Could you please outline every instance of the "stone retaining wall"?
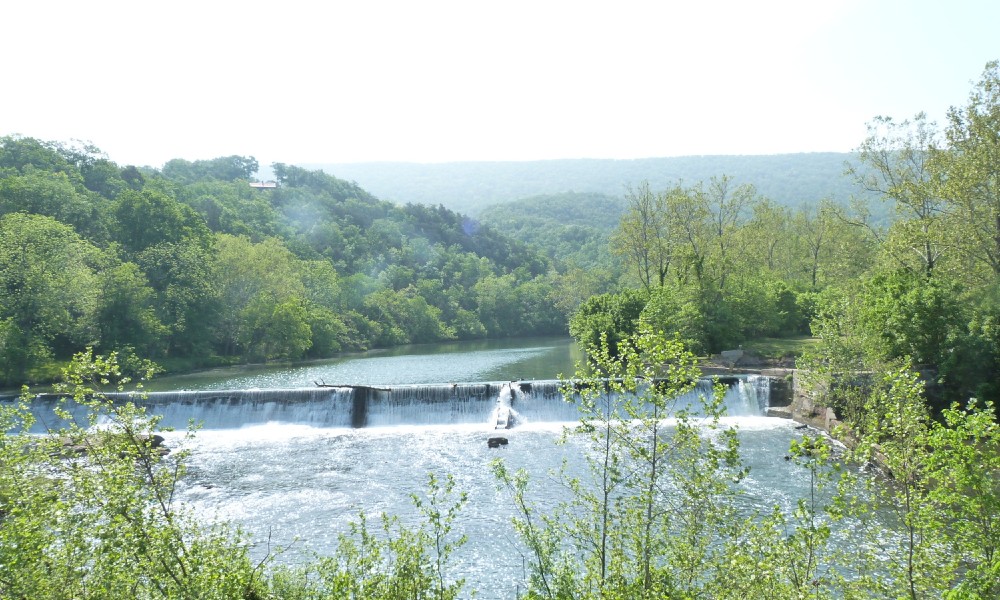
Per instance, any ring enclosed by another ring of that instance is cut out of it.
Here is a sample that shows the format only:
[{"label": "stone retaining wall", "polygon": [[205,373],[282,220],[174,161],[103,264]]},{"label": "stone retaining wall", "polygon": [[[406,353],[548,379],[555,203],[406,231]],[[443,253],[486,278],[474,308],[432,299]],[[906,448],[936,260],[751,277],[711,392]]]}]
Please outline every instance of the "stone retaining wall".
[{"label": "stone retaining wall", "polygon": [[807,391],[802,384],[800,371],[795,369],[764,369],[761,374],[772,378],[770,407],[768,411],[768,416],[787,418],[828,432],[841,423],[833,409],[824,405],[819,399],[823,392],[814,393]]}]

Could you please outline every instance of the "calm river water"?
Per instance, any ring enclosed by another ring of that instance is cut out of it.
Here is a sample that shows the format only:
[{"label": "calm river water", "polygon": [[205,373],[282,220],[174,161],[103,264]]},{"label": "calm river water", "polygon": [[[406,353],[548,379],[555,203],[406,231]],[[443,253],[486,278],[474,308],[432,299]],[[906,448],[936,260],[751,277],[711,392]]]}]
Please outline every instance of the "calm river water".
[{"label": "calm river water", "polygon": [[574,340],[567,338],[514,338],[510,339],[414,345],[385,350],[377,350],[292,366],[252,365],[207,371],[186,375],[161,377],[145,387],[151,391],[190,389],[241,389],[314,387],[317,381],[333,385],[385,385],[547,379],[557,379],[560,375],[571,377],[575,370],[575,363],[584,359]]}]

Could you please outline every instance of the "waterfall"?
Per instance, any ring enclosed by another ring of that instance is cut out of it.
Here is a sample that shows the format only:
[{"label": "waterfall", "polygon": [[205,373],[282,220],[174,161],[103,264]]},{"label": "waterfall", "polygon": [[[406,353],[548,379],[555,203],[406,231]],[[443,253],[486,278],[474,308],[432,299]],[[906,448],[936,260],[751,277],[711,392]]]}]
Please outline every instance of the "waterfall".
[{"label": "waterfall", "polygon": [[[133,392],[104,394],[115,403],[131,402],[146,409],[147,414],[161,417],[160,425],[165,428],[184,430],[192,422],[205,429],[228,429],[271,422],[285,422],[327,427],[351,427],[353,392],[352,388],[304,388],[279,390],[275,389],[159,392],[143,394]],[[43,432],[61,427],[67,424],[55,418],[53,410],[62,402],[76,423],[85,424],[87,409],[55,394],[41,394],[30,405],[37,420],[31,432]],[[99,423],[108,417],[103,415],[98,418]]]},{"label": "waterfall", "polygon": [[[569,422],[578,420],[580,415],[574,402],[564,400],[561,382],[554,380],[533,381],[408,385],[388,387],[354,386],[289,389],[264,389],[106,394],[114,402],[130,401],[145,408],[148,414],[160,416],[162,427],[185,429],[191,421],[206,429],[230,429],[275,422],[337,428],[443,424],[481,424],[502,429],[526,422]],[[726,387],[725,404],[729,416],[760,416],[766,414],[770,383],[770,378],[753,375],[720,379]],[[31,405],[38,421],[32,430],[40,432],[63,426],[52,414],[57,403],[63,402],[77,421],[82,423],[87,410],[52,394],[41,394]],[[692,391],[675,400],[675,407],[696,407],[700,395],[711,395],[715,379],[702,378]]]},{"label": "waterfall", "polygon": [[747,389],[743,392],[746,397],[755,401],[755,404],[751,404],[751,409],[755,411],[754,415],[766,415],[770,404],[771,378],[766,376],[751,374],[742,383]]}]

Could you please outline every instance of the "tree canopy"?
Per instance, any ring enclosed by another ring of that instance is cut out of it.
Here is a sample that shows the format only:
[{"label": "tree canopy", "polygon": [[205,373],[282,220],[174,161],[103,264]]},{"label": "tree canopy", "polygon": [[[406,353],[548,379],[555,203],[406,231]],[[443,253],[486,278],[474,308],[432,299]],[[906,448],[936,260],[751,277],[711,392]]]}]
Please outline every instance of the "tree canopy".
[{"label": "tree canopy", "polygon": [[272,164],[279,186],[265,190],[248,185],[260,167],[254,157],[232,156],[208,160],[171,160],[161,169],[119,166],[93,146],[74,146],[16,136],[0,137],[0,216],[4,234],[0,247],[0,347],[4,351],[2,383],[15,384],[46,377],[46,368],[89,346],[104,352],[128,349],[157,360],[181,359],[190,364],[323,357],[339,351],[405,343],[565,331],[566,313],[556,308],[549,257],[487,225],[441,206],[399,205],[377,199],[356,184],[323,173],[281,163]]}]

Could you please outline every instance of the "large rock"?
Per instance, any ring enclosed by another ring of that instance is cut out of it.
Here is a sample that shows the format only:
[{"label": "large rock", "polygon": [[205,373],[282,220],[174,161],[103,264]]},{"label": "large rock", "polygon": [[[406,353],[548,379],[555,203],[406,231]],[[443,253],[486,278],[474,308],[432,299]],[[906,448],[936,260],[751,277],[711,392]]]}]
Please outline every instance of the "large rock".
[{"label": "large rock", "polygon": [[509,443],[507,437],[494,436],[489,438],[487,442],[489,448],[498,448],[501,446],[505,446]]}]

